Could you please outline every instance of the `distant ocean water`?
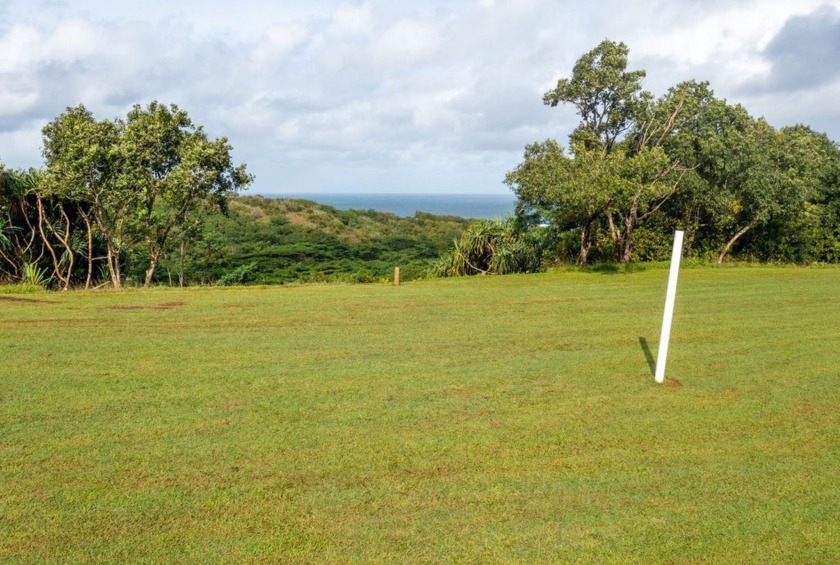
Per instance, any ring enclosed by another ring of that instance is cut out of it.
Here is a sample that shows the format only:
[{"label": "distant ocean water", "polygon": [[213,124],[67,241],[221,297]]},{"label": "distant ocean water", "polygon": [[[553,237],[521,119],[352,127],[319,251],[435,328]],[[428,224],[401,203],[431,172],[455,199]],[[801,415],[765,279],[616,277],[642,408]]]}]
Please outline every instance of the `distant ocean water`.
[{"label": "distant ocean water", "polygon": [[516,199],[513,195],[497,194],[359,194],[320,193],[300,194],[292,193],[290,194],[262,194],[268,198],[283,198],[304,199],[335,207],[340,210],[354,209],[361,210],[373,210],[393,213],[399,216],[407,217],[414,216],[417,211],[440,215],[448,215],[474,219],[486,219],[503,218],[514,212]]}]

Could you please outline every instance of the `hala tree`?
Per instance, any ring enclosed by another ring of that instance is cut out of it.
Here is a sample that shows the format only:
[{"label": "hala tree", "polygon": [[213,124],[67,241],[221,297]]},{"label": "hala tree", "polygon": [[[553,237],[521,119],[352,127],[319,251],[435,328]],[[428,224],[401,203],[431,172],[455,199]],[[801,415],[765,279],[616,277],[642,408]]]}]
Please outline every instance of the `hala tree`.
[{"label": "hala tree", "polygon": [[454,248],[435,265],[433,271],[441,277],[471,275],[506,274],[520,272],[537,272],[540,267],[540,243],[533,234],[523,234],[517,227],[513,218],[508,219],[484,220],[471,224],[462,235],[460,239],[454,241]]}]

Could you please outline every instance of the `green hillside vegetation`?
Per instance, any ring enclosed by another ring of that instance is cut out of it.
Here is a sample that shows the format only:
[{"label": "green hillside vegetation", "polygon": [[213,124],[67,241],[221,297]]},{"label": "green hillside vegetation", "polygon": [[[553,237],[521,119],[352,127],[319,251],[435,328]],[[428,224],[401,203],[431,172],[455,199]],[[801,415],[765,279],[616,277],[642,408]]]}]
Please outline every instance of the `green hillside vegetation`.
[{"label": "green hillside vegetation", "polygon": [[[427,275],[432,264],[465,229],[469,222],[463,218],[438,216],[420,212],[408,218],[371,210],[341,210],[304,200],[275,199],[247,196],[231,200],[227,214],[209,218],[191,246],[184,265],[186,280],[226,284],[249,283],[272,284],[294,282],[373,282],[392,278],[395,265],[400,267],[402,280],[411,280]],[[179,259],[176,255],[163,264],[170,273],[178,273]]]},{"label": "green hillside vegetation", "polygon": [[667,276],[666,268],[612,274],[577,272],[429,280],[401,285],[302,285],[261,288],[193,288],[0,295],[0,390],[0,562],[193,563],[219,562],[380,563],[388,562],[837,563],[840,559],[840,352],[837,348],[840,268],[725,267],[682,271],[665,385],[656,385],[651,374]]}]

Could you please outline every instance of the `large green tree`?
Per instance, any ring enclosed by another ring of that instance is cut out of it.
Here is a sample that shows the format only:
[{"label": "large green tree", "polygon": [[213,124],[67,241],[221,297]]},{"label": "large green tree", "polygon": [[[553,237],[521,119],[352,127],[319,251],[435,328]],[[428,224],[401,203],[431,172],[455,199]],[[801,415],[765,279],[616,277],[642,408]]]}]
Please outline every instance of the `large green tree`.
[{"label": "large green tree", "polygon": [[702,88],[686,84],[672,90],[657,102],[641,85],[645,71],[628,71],[628,48],[623,44],[606,40],[577,60],[570,78],[560,79],[555,88],[544,95],[544,103],[553,106],[567,102],[575,106],[581,119],[580,124],[570,136],[572,150],[567,159],[558,143],[551,141],[530,146],[526,150],[524,162],[505,179],[520,199],[520,210],[536,210],[541,218],[557,227],[575,221],[580,232],[579,263],[586,263],[594,229],[602,223],[613,243],[613,251],[616,261],[629,262],[632,256],[634,231],[662,207],[673,194],[688,169],[670,157],[662,146],[694,106]]},{"label": "large green tree", "polygon": [[119,151],[122,164],[119,179],[120,188],[134,193],[137,225],[148,250],[148,265],[145,275],[145,287],[152,283],[155,270],[171,241],[186,233],[192,224],[191,217],[201,211],[222,209],[229,198],[253,181],[244,164],[234,166],[231,154],[232,148],[226,138],[209,139],[202,127],[194,125],[186,112],[175,106],[153,102],[144,108],[136,104],[128,114],[119,143]]},{"label": "large green tree", "polygon": [[614,159],[600,149],[588,149],[581,143],[576,146],[573,158],[565,154],[563,147],[555,139],[526,146],[523,162],[506,176],[505,182],[509,185],[518,199],[518,215],[523,216],[533,216],[540,222],[546,222],[554,231],[579,230],[578,264],[586,264],[592,243],[592,231],[595,224],[613,204],[613,195],[603,188],[615,171],[613,165]]},{"label": "large green tree", "polygon": [[627,70],[629,50],[625,44],[604,40],[597,47],[581,56],[574,66],[571,77],[559,79],[555,88],[545,93],[543,97],[544,103],[553,107],[563,103],[569,103],[575,106],[582,122],[572,135],[572,143],[601,144],[605,151],[610,152],[613,146],[632,126],[651,98],[650,94],[642,89],[641,82],[646,75],[644,70],[631,71]]},{"label": "large green tree", "polygon": [[46,165],[45,189],[57,198],[82,203],[79,209],[86,225],[88,248],[88,285],[93,267],[91,214],[105,245],[108,274],[114,287],[120,288],[122,281],[121,277],[120,256],[126,246],[126,230],[130,222],[134,201],[132,190],[118,182],[121,169],[121,162],[118,147],[120,136],[120,128],[118,123],[106,120],[98,120],[82,105],[65,109],[67,110],[43,128],[43,153]]},{"label": "large green tree", "polygon": [[[206,212],[224,208],[227,199],[252,181],[244,164],[236,166],[232,161],[230,144],[226,138],[210,139],[202,128],[194,125],[185,111],[153,101],[146,107],[134,106],[125,120],[98,120],[82,105],[68,109],[43,128],[43,152],[47,167],[47,175],[37,199],[40,211],[43,207],[40,196],[48,196],[62,218],[68,203],[77,203],[76,209],[87,227],[88,285],[93,267],[93,237],[90,215],[105,244],[108,269],[112,285],[118,289],[122,284],[121,259],[135,244],[144,243],[148,260],[144,281],[146,287],[152,283],[156,267],[172,242],[183,243]],[[65,256],[73,257],[69,228],[52,229],[52,237],[62,244]],[[62,275],[63,285],[69,286],[69,278]]]}]

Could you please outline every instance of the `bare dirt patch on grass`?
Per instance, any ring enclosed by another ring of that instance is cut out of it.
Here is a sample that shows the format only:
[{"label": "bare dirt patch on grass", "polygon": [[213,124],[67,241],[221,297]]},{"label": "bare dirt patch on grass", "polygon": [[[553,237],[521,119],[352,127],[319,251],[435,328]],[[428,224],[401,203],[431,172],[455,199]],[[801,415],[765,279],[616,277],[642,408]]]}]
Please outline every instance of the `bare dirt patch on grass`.
[{"label": "bare dirt patch on grass", "polygon": [[46,300],[29,298],[18,297],[10,296],[0,296],[0,302],[12,302],[31,303],[52,304],[55,302]]},{"label": "bare dirt patch on grass", "polygon": [[106,310],[129,311],[136,311],[150,309],[148,310],[166,311],[185,305],[185,301],[174,301],[170,302],[147,306],[134,305],[124,306],[112,306],[104,308]]},{"label": "bare dirt patch on grass", "polygon": [[169,310],[185,305],[185,301],[173,301],[155,305],[151,306],[150,309],[155,310],[162,311]]}]

